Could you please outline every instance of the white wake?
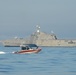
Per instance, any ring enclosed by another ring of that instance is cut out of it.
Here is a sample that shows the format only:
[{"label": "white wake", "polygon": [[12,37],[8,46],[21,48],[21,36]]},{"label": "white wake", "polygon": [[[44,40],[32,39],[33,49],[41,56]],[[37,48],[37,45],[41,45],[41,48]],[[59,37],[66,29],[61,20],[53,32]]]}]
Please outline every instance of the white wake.
[{"label": "white wake", "polygon": [[0,51],[0,54],[6,54],[6,52],[2,51]]},{"label": "white wake", "polygon": [[14,54],[14,52],[8,52],[0,51],[0,54]]}]

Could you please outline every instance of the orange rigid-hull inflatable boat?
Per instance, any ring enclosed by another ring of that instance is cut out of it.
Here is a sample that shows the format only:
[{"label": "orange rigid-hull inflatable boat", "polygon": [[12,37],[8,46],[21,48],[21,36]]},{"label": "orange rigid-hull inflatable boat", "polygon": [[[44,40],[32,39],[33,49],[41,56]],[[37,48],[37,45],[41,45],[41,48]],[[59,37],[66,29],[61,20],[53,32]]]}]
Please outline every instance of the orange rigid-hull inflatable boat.
[{"label": "orange rigid-hull inflatable boat", "polygon": [[41,51],[41,47],[40,49],[36,44],[30,44],[24,45],[25,44],[21,45],[20,44],[21,50],[13,52],[15,54],[22,54],[33,53],[37,53]]}]

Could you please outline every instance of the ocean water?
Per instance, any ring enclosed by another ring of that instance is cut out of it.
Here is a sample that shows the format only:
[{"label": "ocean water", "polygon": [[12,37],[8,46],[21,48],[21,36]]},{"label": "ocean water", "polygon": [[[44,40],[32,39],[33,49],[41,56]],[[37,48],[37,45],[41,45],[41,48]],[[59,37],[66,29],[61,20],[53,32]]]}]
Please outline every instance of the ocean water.
[{"label": "ocean water", "polygon": [[4,54],[0,54],[0,75],[76,75],[76,50],[75,46],[73,49],[73,47],[69,48],[65,48],[59,47],[61,48],[57,47],[58,48],[54,47],[56,48],[52,47],[54,48],[50,47],[41,47],[42,49],[42,51],[37,54],[13,54],[10,52],[20,50],[20,48],[18,47],[6,47],[0,46],[0,52],[2,51],[6,53]]}]

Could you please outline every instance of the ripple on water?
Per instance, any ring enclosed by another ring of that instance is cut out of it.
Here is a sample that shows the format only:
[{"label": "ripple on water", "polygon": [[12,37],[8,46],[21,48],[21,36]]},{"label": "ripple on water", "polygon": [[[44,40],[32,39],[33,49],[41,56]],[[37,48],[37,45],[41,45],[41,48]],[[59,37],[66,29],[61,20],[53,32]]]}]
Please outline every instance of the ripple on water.
[{"label": "ripple on water", "polygon": [[0,64],[0,73],[9,73],[13,71],[14,69],[12,66],[8,65],[6,65]]}]

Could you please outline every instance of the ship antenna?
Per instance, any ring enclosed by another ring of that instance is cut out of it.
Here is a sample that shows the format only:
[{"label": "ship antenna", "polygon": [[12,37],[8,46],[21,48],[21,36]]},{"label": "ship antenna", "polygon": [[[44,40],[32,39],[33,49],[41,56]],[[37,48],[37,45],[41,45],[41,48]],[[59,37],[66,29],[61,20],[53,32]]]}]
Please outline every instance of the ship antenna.
[{"label": "ship antenna", "polygon": [[37,29],[37,33],[41,32],[40,31],[40,26],[37,25],[36,27]]},{"label": "ship antenna", "polygon": [[53,33],[55,32],[51,31],[52,34],[55,34]]}]

